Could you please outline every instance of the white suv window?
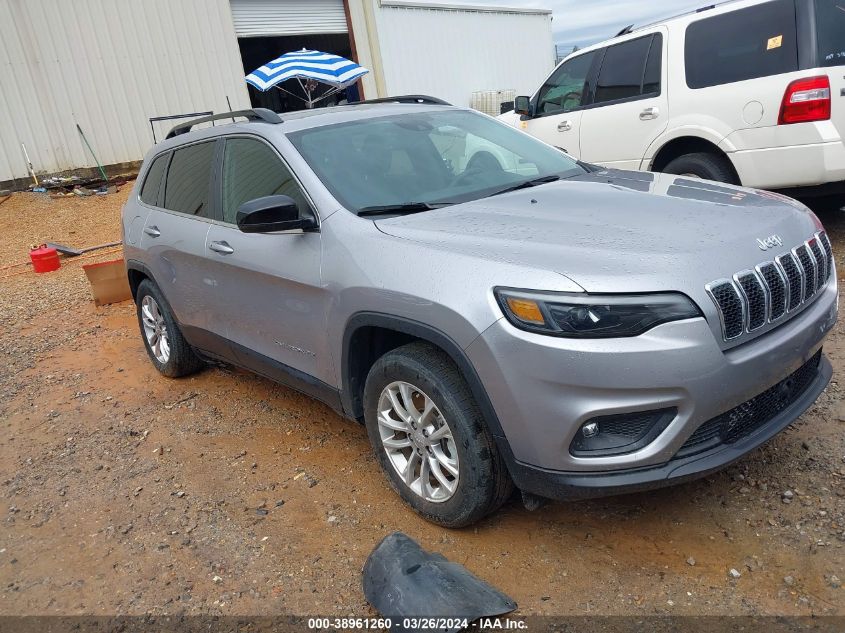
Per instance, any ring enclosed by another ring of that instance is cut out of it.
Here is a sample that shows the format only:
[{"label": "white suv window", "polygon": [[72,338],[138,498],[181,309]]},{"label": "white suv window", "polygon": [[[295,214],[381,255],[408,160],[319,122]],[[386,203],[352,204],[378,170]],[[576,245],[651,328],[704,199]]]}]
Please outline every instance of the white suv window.
[{"label": "white suv window", "polygon": [[605,54],[596,84],[594,103],[599,104],[650,97],[659,94],[662,50],[662,37],[659,33],[628,41],[609,47]]},{"label": "white suv window", "polygon": [[596,51],[591,51],[566,61],[555,71],[539,91],[536,111],[538,115],[565,113],[580,107],[586,102],[587,94],[586,82],[596,55]]},{"label": "white suv window", "polygon": [[797,71],[799,67],[797,39],[795,0],[774,0],[765,3],[700,20],[689,25],[686,32],[685,56],[687,86],[692,89],[697,89]]},{"label": "white suv window", "polygon": [[819,62],[819,66],[836,66],[845,65],[845,0],[816,0],[816,18]]}]

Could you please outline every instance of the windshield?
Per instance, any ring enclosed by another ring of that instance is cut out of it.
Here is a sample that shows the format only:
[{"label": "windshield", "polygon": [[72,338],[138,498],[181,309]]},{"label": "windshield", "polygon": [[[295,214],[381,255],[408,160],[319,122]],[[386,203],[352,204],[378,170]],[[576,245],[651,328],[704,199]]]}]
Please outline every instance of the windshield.
[{"label": "windshield", "polygon": [[392,115],[308,129],[289,134],[289,139],[336,199],[353,212],[382,207],[450,204],[475,200],[539,178],[568,177],[585,173],[574,159],[507,125],[471,111],[455,110],[436,110],[431,112]]},{"label": "windshield", "polygon": [[820,62],[820,66],[840,66],[845,65],[845,0],[816,0],[816,14],[817,34]]}]

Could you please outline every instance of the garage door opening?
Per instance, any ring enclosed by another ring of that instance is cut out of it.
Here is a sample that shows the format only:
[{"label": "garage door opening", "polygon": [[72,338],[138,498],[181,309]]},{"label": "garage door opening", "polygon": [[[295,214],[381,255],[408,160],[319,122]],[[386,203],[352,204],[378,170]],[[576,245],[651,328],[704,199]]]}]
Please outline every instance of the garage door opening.
[{"label": "garage door opening", "polygon": [[[335,54],[351,59],[352,53],[348,34],[322,34],[291,36],[251,37],[238,39],[245,75],[283,54],[305,48]],[[305,105],[303,101],[275,88],[264,93],[248,84],[248,91],[252,107],[263,107],[278,112],[285,112],[304,109]],[[356,84],[316,103],[314,107],[324,107],[338,104],[341,100],[358,101],[358,89]],[[296,80],[288,80],[280,86],[294,95],[303,95],[301,87]],[[321,84],[315,93],[317,96],[323,94],[332,88]]]}]

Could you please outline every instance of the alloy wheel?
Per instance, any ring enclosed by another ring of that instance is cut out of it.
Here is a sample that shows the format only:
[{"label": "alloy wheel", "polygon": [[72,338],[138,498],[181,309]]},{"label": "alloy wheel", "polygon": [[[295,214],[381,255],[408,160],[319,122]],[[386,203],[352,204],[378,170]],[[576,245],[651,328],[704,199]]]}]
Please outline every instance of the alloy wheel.
[{"label": "alloy wheel", "polygon": [[432,399],[419,388],[407,382],[397,381],[385,387],[380,395],[377,413],[378,428],[382,445],[392,466],[403,481],[413,492],[427,501],[437,503],[448,501],[456,492],[459,480],[459,464],[456,443],[449,425]]},{"label": "alloy wheel", "polygon": [[144,334],[147,342],[153,354],[158,361],[163,364],[167,363],[170,357],[170,343],[165,319],[159,306],[152,296],[148,295],[143,297],[141,304],[141,312]]}]

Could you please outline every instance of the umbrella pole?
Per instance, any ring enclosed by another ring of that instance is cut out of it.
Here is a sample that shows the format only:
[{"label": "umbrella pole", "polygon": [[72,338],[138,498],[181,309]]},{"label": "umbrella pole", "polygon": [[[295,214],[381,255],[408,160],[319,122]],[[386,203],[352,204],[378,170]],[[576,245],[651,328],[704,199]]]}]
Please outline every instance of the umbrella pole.
[{"label": "umbrella pole", "polygon": [[306,88],[302,82],[301,78],[297,77],[297,80],[304,93],[306,96],[306,107],[309,109],[313,108],[313,102],[311,98],[311,91]]}]

